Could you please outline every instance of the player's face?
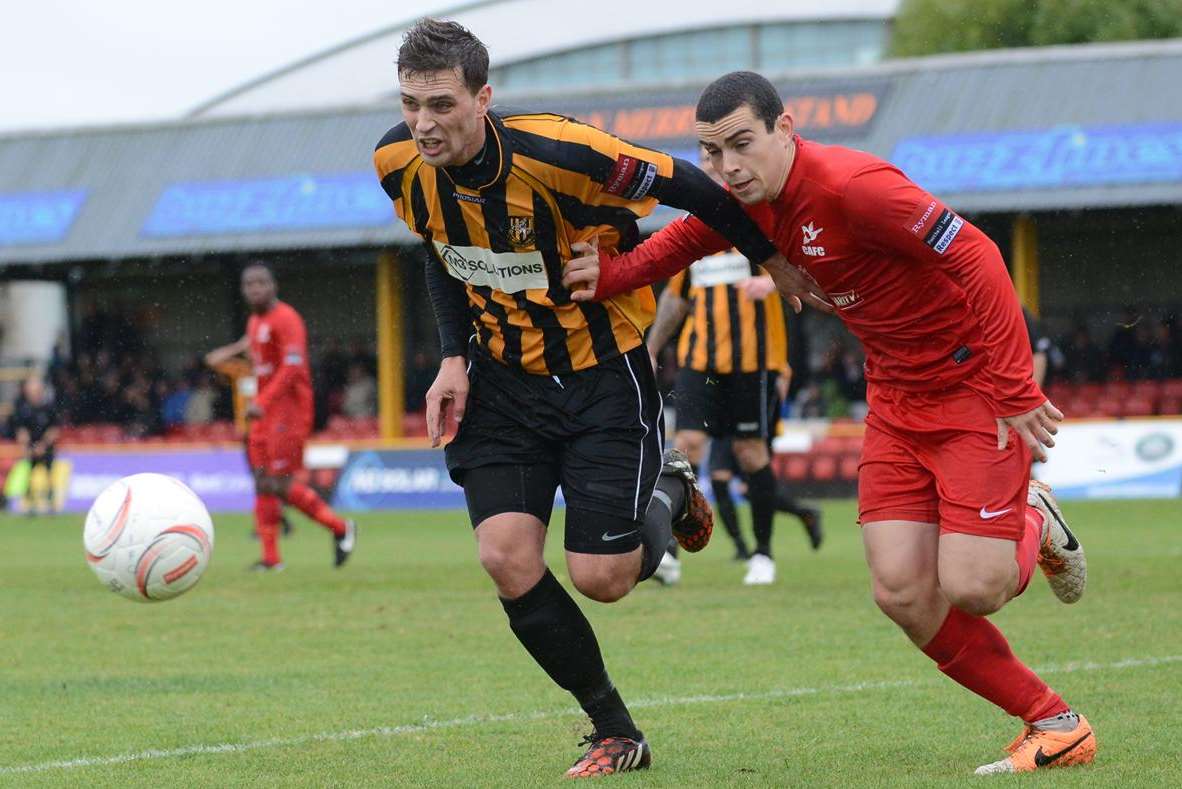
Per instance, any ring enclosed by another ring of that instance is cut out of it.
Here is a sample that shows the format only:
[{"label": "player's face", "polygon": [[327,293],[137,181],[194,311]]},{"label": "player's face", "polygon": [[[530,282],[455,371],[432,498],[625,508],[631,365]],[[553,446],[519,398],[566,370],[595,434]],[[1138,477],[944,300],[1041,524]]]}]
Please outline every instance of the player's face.
[{"label": "player's face", "polygon": [[261,267],[250,267],[243,272],[241,280],[242,294],[249,308],[255,311],[262,311],[269,307],[276,297],[277,293],[276,283],[268,270]]},{"label": "player's face", "polygon": [[704,146],[699,146],[699,167],[717,183],[721,186],[725,186],[725,182],[715,169],[711,160],[711,156]]},{"label": "player's face", "polygon": [[476,156],[484,145],[485,133],[484,121],[491,99],[491,88],[487,84],[474,94],[466,87],[460,68],[422,73],[403,73],[400,77],[402,111],[421,156],[427,164],[438,167],[460,165],[468,162]]},{"label": "player's face", "polygon": [[714,123],[697,122],[696,128],[700,142],[713,168],[730,188],[731,193],[743,203],[752,204],[771,200],[777,197],[786,180],[793,153],[793,127],[791,117],[785,113],[780,116],[772,130],[768,130],[764,121],[756,116],[751,107],[745,104]]}]

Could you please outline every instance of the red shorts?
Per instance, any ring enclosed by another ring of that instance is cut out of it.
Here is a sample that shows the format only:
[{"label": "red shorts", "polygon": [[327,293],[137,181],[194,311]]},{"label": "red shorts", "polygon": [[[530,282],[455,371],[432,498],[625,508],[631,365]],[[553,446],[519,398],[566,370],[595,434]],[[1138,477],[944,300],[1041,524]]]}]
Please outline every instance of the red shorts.
[{"label": "red shorts", "polygon": [[918,393],[872,385],[868,399],[870,406],[859,473],[859,521],[863,524],[889,519],[939,524],[941,533],[956,532],[1018,541],[1024,532],[1027,490],[1032,452],[1012,430],[1005,450],[998,450],[996,421],[990,402],[966,383],[936,392]]},{"label": "red shorts", "polygon": [[303,424],[276,420],[252,423],[247,440],[247,457],[250,468],[274,475],[287,476],[303,469],[304,447],[311,430]]}]

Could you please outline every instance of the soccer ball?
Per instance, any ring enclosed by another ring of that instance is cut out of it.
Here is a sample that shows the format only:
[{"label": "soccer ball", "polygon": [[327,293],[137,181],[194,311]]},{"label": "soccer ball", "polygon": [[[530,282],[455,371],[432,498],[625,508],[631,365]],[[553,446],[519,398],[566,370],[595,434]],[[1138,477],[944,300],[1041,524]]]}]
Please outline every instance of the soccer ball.
[{"label": "soccer ball", "polygon": [[207,568],[214,544],[213,526],[206,508],[194,492],[178,480],[162,474],[142,473],[120,479],[101,492],[90,508],[84,526],[84,546],[88,563],[104,586],[123,596],[140,602],[161,601],[176,597],[193,587]]}]

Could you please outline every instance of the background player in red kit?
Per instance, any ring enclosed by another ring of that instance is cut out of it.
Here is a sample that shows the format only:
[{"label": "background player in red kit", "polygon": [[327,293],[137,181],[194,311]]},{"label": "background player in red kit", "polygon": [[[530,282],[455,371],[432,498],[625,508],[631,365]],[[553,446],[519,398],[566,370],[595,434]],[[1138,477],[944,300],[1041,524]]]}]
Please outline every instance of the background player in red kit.
[{"label": "background player in red kit", "polygon": [[[1076,602],[1087,579],[1083,553],[1046,486],[1028,480],[1031,453],[1043,460],[1062,416],[1032,380],[1032,358],[1020,307],[998,249],[985,235],[905,177],[896,167],[867,153],[801,140],[772,85],[757,74],[736,71],[708,86],[697,104],[697,133],[733,193],[796,270],[768,269],[786,295],[802,295],[801,271],[818,282],[848,327],[864,344],[870,408],[859,478],[860,521],[877,604],[947,676],[1025,722],[1024,732],[1008,747],[1009,757],[978,768],[978,774],[1024,771],[1093,761],[1096,745],[1090,725],[1014,655],[1002,633],[985,618],[1025,589],[1037,561],[1061,601]],[[700,221],[691,218],[671,224],[626,256],[585,258],[570,263],[563,284],[584,286],[576,299],[599,298],[665,277],[729,245]]]},{"label": "background player in red kit", "polygon": [[292,476],[303,468],[304,447],[313,425],[313,397],[307,353],[307,338],[304,322],[295,309],[277,298],[277,285],[271,269],[257,262],[244,268],[241,279],[242,294],[251,312],[245,336],[237,342],[212,351],[205,359],[212,366],[244,352],[249,354],[257,381],[257,394],[246,413],[248,420],[247,457],[256,481],[255,519],[263,556],[251,569],[263,571],[283,570],[278,545],[282,501],[294,506],[334,533],[334,564],[339,567],[347,560],[355,545],[356,525],[338,516],[314,490]]}]

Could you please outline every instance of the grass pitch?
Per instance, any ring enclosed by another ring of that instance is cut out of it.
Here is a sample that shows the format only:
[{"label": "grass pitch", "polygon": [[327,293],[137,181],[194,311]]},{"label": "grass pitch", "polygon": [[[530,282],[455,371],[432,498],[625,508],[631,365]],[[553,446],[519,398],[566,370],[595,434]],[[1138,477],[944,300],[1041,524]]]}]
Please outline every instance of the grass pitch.
[{"label": "grass pitch", "polygon": [[[245,517],[219,516],[212,569],[192,592],[172,602],[139,606],[102,589],[83,561],[80,517],[0,520],[0,786],[558,786],[589,726],[513,639],[489,581],[482,575],[464,513],[363,515],[357,555],[344,570],[332,570],[328,534],[305,520],[283,545],[288,571],[271,577],[244,572],[257,553]],[[972,779],[974,766],[998,758],[1018,725],[942,676],[872,605],[852,502],[826,504],[827,543],[814,555],[792,518],[778,519],[776,543],[780,579],[773,588],[744,588],[724,534],[704,553],[687,558],[682,586],[666,589],[649,582],[611,607],[580,599],[599,636],[610,671],[654,748],[653,770],[603,779],[622,786],[937,786],[969,780],[1088,786],[1182,785],[1179,708],[1182,686],[1182,506],[1170,502],[1068,503],[1064,510],[1087,548],[1091,575],[1086,596],[1076,607],[1058,605],[1041,579],[995,618],[1022,657],[1095,724],[1100,748],[1096,765],[1016,778]],[[552,566],[562,579],[560,514],[550,541]]]}]

